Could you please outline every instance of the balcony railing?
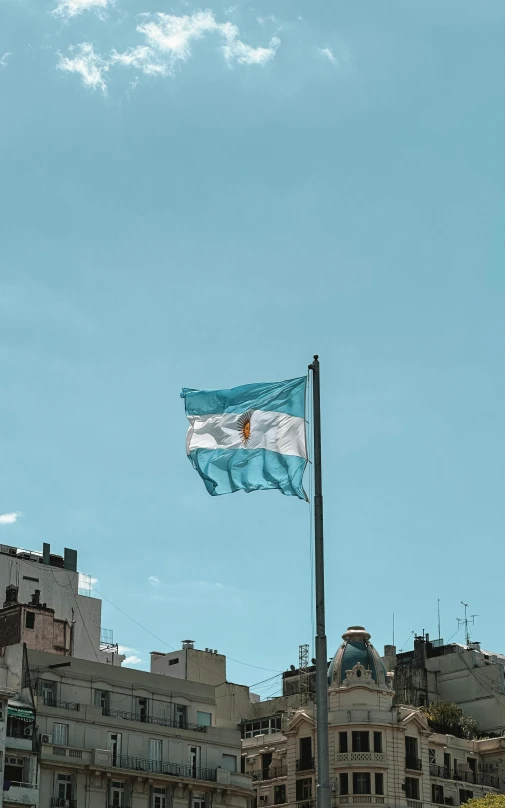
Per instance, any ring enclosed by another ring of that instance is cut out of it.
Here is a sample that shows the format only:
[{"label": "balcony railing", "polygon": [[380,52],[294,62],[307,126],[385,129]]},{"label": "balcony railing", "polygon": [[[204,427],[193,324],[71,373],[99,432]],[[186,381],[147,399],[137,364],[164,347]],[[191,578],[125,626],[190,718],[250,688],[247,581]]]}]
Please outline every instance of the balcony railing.
[{"label": "balcony railing", "polygon": [[15,787],[29,789],[37,789],[38,785],[30,783],[27,783],[19,781],[12,781],[4,780],[4,784],[8,782],[10,787]]},{"label": "balcony railing", "polygon": [[273,779],[285,776],[287,775],[287,771],[286,767],[271,767],[263,769],[257,771],[249,772],[251,776],[253,781],[259,781]]},{"label": "balcony railing", "polygon": [[46,696],[43,701],[43,705],[49,707],[74,711],[80,711],[80,703],[62,701],[58,701],[50,697]]},{"label": "balcony railing", "polygon": [[380,795],[341,795],[335,798],[336,805],[348,805],[370,803],[383,805],[385,800],[384,796]]},{"label": "balcony railing", "polygon": [[77,799],[69,799],[58,797],[51,797],[51,806],[57,806],[60,808],[77,808]]},{"label": "balcony railing", "polygon": [[157,717],[111,709],[103,707],[101,712],[104,716],[123,719],[141,723],[146,723],[179,729],[196,731],[201,732],[205,732],[208,726],[195,724],[184,721],[177,721],[170,719],[161,717]]},{"label": "balcony railing", "polygon": [[447,767],[430,764],[430,775],[438,777],[458,781],[495,788],[499,788],[499,777],[487,774],[478,774],[471,772],[459,770],[452,771]]},{"label": "balcony railing", "polygon": [[412,757],[408,756],[405,759],[405,763],[406,769],[420,771],[422,770],[422,760]]},{"label": "balcony railing", "polygon": [[112,765],[119,768],[162,774],[178,776],[198,780],[217,781],[217,770],[208,768],[203,769],[189,765],[166,763],[158,761],[121,755],[113,758]]},{"label": "balcony railing", "polygon": [[296,761],[296,771],[309,771],[314,769],[314,757],[308,757],[306,758],[301,758]]},{"label": "balcony railing", "polygon": [[297,801],[297,807],[300,808],[315,808],[317,802],[313,799],[309,799],[307,800]]}]

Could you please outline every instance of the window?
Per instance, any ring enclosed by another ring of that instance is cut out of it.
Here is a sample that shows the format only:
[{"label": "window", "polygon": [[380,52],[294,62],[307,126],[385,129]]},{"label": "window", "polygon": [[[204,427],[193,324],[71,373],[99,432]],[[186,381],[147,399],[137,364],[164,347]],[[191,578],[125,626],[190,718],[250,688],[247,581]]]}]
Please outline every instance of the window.
[{"label": "window", "polygon": [[448,753],[444,753],[444,765],[445,771],[444,773],[447,778],[451,775],[451,755]]},{"label": "window", "polygon": [[280,785],[274,786],[274,805],[279,805],[287,803],[286,796],[286,787],[285,783]]},{"label": "window", "polygon": [[373,733],[374,743],[374,752],[377,753],[382,753],[382,732],[375,732]]},{"label": "window", "polygon": [[42,681],[41,693],[43,698],[43,702],[45,706],[50,706],[54,704],[56,700],[56,683],[51,681]]},{"label": "window", "polygon": [[152,765],[153,771],[161,772],[162,756],[162,740],[158,739],[149,739],[148,744],[148,758]]},{"label": "window", "polygon": [[122,741],[122,737],[121,733],[113,733],[109,732],[108,734],[109,748],[111,752],[111,762],[112,766],[118,766],[120,763]]},{"label": "window", "polygon": [[25,760],[23,757],[18,757],[10,755],[6,755],[5,759],[4,780],[11,783],[20,783],[25,781],[23,776]]},{"label": "window", "polygon": [[405,741],[406,769],[407,768],[419,770],[420,768],[420,762],[418,759],[418,740],[414,737],[406,736]]},{"label": "window", "polygon": [[110,802],[110,806],[113,808],[122,808],[125,804],[125,789],[123,781],[111,781]]},{"label": "window", "polygon": [[272,717],[242,724],[242,738],[250,738],[262,734],[269,734],[281,731],[282,716],[272,716]]},{"label": "window", "polygon": [[384,795],[384,777],[382,773],[375,773],[375,794],[378,795]]},{"label": "window", "polygon": [[407,799],[419,800],[420,789],[419,788],[419,779],[415,778],[409,778],[408,776],[405,780],[405,791]]},{"label": "window", "polygon": [[166,808],[166,789],[158,787],[153,787],[153,795],[152,804],[153,808]]},{"label": "window", "polygon": [[348,795],[349,791],[349,782],[348,784],[349,778],[348,773],[340,773],[339,778],[339,783],[340,795]]},{"label": "window", "polygon": [[25,611],[25,627],[29,629],[34,629],[35,627],[35,613],[27,611],[26,613]]},{"label": "window", "polygon": [[138,717],[141,722],[146,722],[148,717],[148,698],[139,697],[137,700],[137,705]]},{"label": "window", "polygon": [[468,766],[469,766],[473,776],[473,780],[475,783],[475,779],[477,771],[477,762],[475,757],[468,757],[467,760]]},{"label": "window", "polygon": [[57,773],[55,780],[55,795],[60,801],[72,800],[72,774]]},{"label": "window", "polygon": [[464,804],[468,801],[473,798],[473,791],[469,790],[461,789],[459,790],[460,804],[462,805]]},{"label": "window", "polygon": [[110,692],[106,690],[95,690],[95,706],[101,708],[104,715],[106,715],[108,710],[110,709]]},{"label": "window", "polygon": [[347,732],[339,732],[339,751],[340,753],[344,753],[348,752],[348,736]]},{"label": "window", "polygon": [[352,752],[370,752],[369,737],[369,731],[352,731]]},{"label": "window", "polygon": [[205,712],[197,711],[197,724],[200,726],[211,726],[211,720],[212,716],[211,713]]},{"label": "window", "polygon": [[53,736],[52,741],[55,746],[68,746],[69,738],[69,725],[60,723],[54,723],[53,728]]},{"label": "window", "polygon": [[300,779],[296,781],[296,801],[310,800],[312,797],[312,778],[306,779]]},{"label": "window", "polygon": [[445,804],[444,795],[444,789],[442,785],[432,784],[432,802],[437,804],[441,804],[441,805]]},{"label": "window", "polygon": [[434,749],[429,749],[429,763],[430,767],[436,765],[436,750]]},{"label": "window", "polygon": [[187,707],[184,705],[175,704],[175,722],[177,727],[182,728],[186,727],[187,721]]},{"label": "window", "polygon": [[175,665],[179,663],[179,658],[173,658],[169,660],[169,666]]},{"label": "window", "polygon": [[299,739],[299,761],[298,770],[301,771],[313,769],[312,746],[312,737],[305,737]]},{"label": "window", "polygon": [[222,757],[222,768],[227,770],[231,772],[237,772],[237,758],[235,755],[223,754]]},{"label": "window", "polygon": [[196,776],[197,769],[201,768],[200,767],[201,755],[201,748],[198,746],[190,746],[189,749],[189,764],[192,770],[194,776]]},{"label": "window", "polygon": [[193,798],[192,804],[192,808],[205,808],[205,799],[201,798]]},{"label": "window", "polygon": [[39,579],[37,578],[25,575],[23,575],[23,580],[39,583]]},{"label": "window", "polygon": [[371,778],[369,773],[353,773],[353,794],[371,794]]}]

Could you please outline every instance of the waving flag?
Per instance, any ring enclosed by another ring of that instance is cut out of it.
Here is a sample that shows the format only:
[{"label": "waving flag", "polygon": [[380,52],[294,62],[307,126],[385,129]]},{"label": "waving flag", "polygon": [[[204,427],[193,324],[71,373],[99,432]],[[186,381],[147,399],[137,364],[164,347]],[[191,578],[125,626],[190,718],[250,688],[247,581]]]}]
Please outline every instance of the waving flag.
[{"label": "waving flag", "polygon": [[278,489],[284,494],[306,499],[302,481],[307,461],[305,426],[305,397],[306,377],[281,382],[245,385],[227,390],[196,390],[184,388],[181,393],[190,425],[187,435],[187,454],[193,466],[201,476],[209,493],[214,496],[242,490],[249,492],[256,490]]}]

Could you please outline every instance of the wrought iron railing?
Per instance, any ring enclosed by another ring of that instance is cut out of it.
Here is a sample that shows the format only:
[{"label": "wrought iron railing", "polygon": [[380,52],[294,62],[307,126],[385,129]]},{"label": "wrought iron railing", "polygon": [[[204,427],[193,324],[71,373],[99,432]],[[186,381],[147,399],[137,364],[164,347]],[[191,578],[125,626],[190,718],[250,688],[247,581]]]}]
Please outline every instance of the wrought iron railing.
[{"label": "wrought iron railing", "polygon": [[162,717],[157,717],[107,708],[103,706],[102,713],[104,716],[123,719],[141,723],[148,723],[150,724],[192,731],[205,732],[208,726],[204,725],[195,724],[184,721],[178,721]]},{"label": "wrought iron railing", "polygon": [[405,765],[407,769],[411,770],[422,771],[422,760],[408,755],[405,759]]},{"label": "wrought iron railing", "polygon": [[452,771],[447,767],[430,764],[430,774],[437,777],[474,784],[496,788],[499,788],[499,777],[487,774],[475,773],[456,769]]},{"label": "wrought iron railing", "polygon": [[63,701],[58,701],[46,696],[43,701],[43,705],[49,707],[74,711],[80,711],[80,705],[79,703]]},{"label": "wrought iron railing", "polygon": [[314,757],[307,757],[296,760],[296,771],[308,771],[314,769]]},{"label": "wrought iron railing", "polygon": [[200,768],[195,766],[161,762],[153,760],[121,755],[113,757],[112,761],[112,765],[120,768],[146,772],[178,776],[198,780],[217,781],[217,770],[209,768]]},{"label": "wrought iron railing", "polygon": [[285,776],[287,775],[287,771],[286,767],[270,767],[251,772],[248,772],[252,778],[253,781],[259,781],[273,779]]},{"label": "wrought iron railing", "polygon": [[58,797],[51,797],[51,806],[58,806],[58,808],[77,808],[77,799],[69,799]]}]

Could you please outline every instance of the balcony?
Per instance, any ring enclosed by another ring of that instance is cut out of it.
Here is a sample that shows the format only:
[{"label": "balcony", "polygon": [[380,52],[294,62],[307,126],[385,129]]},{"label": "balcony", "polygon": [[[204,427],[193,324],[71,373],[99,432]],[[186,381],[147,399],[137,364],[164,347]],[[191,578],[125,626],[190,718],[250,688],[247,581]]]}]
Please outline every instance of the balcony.
[{"label": "balcony", "polygon": [[195,724],[183,721],[177,721],[161,717],[157,717],[111,709],[102,707],[102,714],[107,717],[118,718],[125,720],[162,726],[185,730],[205,732],[208,726]]},{"label": "balcony", "polygon": [[34,785],[29,783],[4,781],[4,801],[10,803],[24,805],[38,805],[39,801],[39,789],[38,785]]},{"label": "balcony", "polygon": [[77,799],[69,799],[58,797],[51,797],[51,806],[56,806],[59,808],[77,808]]},{"label": "balcony", "polygon": [[112,761],[112,765],[118,768],[146,772],[155,773],[206,781],[217,782],[217,770],[208,768],[200,768],[188,765],[169,763],[163,763],[158,761],[127,756],[118,756]]},{"label": "balcony", "polygon": [[305,758],[301,758],[296,761],[296,771],[301,772],[310,771],[314,769],[314,757],[309,757]]},{"label": "balcony", "polygon": [[7,731],[6,744],[6,748],[27,751],[33,751],[32,725],[25,725],[21,728],[8,726]]},{"label": "balcony", "polygon": [[316,808],[316,800],[314,799],[309,799],[307,800],[297,801],[297,808]]},{"label": "balcony", "polygon": [[408,808],[423,808],[423,804],[421,801],[409,798],[407,798],[407,804]]},{"label": "balcony", "polygon": [[405,759],[405,766],[407,770],[422,771],[422,760],[414,757],[407,756]]},{"label": "balcony", "polygon": [[46,695],[43,700],[43,705],[40,706],[59,709],[63,709],[71,711],[80,711],[80,704],[74,702],[58,701],[53,699]]},{"label": "balcony", "polygon": [[378,795],[343,795],[336,797],[336,804],[339,805],[372,804],[384,804],[384,796]]},{"label": "balcony", "polygon": [[344,752],[342,753],[336,753],[335,760],[336,764],[344,765],[346,766],[350,764],[381,764],[385,762],[385,756],[383,752]]},{"label": "balcony", "polygon": [[499,788],[499,777],[488,774],[476,774],[462,770],[456,770],[453,772],[445,766],[441,766],[430,764],[430,774],[435,777],[478,785],[486,787]]},{"label": "balcony", "polygon": [[253,771],[248,773],[252,778],[253,782],[275,779],[281,777],[287,776],[287,767],[270,767],[257,771]]}]

